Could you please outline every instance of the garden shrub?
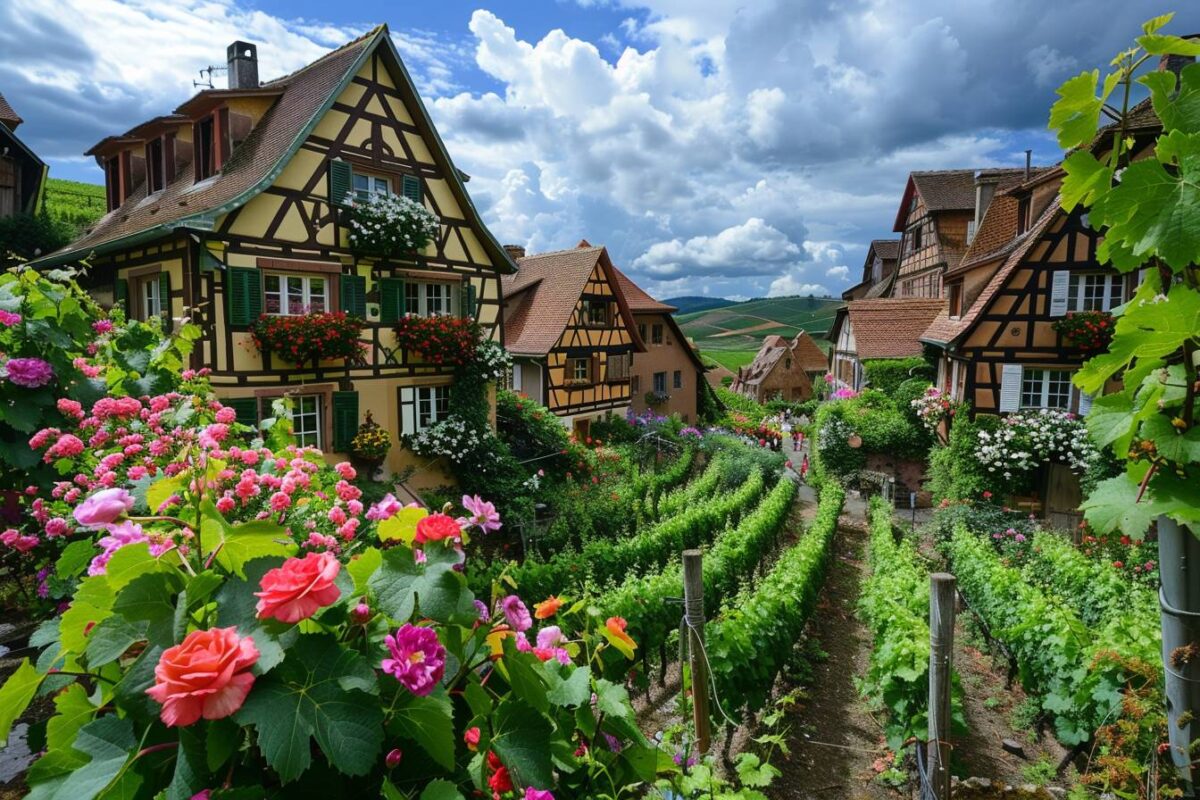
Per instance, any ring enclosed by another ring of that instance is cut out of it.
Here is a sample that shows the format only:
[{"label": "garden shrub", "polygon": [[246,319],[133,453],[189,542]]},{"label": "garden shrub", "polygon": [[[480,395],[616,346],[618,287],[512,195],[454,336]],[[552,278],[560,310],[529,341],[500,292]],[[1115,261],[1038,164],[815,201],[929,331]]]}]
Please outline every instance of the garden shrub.
[{"label": "garden shrub", "polygon": [[936,370],[922,357],[915,356],[906,358],[890,359],[870,359],[863,362],[865,386],[893,397],[900,385],[908,380],[916,378],[921,379],[926,386],[936,378]]},{"label": "garden shrub", "polygon": [[991,415],[978,415],[973,421],[965,414],[958,414],[951,425],[947,443],[935,445],[930,454],[928,472],[929,478],[925,486],[935,499],[961,500],[980,496],[985,490],[997,495],[1002,493],[1003,487],[994,476],[989,476],[976,457],[979,439],[979,431],[995,431],[1000,423],[999,418]]},{"label": "garden shrub", "polygon": [[1024,512],[1011,510],[991,501],[991,494],[986,492],[982,499],[951,501],[943,499],[933,513],[931,524],[936,542],[947,541],[960,526],[998,542],[1010,530],[1009,537],[1018,534],[1026,538],[1031,537],[1037,528],[1037,522]]},{"label": "garden shrub", "polygon": [[754,471],[761,471],[767,475],[774,475],[784,468],[787,457],[785,453],[759,447],[748,446],[742,441],[733,437],[724,435],[709,435],[703,441],[702,446],[713,458],[719,453],[723,461],[721,489],[726,490],[739,485]]},{"label": "garden shrub", "polygon": [[[879,391],[867,390],[857,397],[827,402],[818,409],[813,425],[815,446],[811,448],[810,467],[818,482],[830,476],[846,479],[865,467],[867,454],[878,453],[900,458],[921,459],[926,455],[930,439],[924,429],[911,422],[897,407],[894,401]],[[861,445],[856,448],[849,444],[853,433],[861,437]]]},{"label": "garden shrub", "polygon": [[74,226],[43,213],[34,214],[19,213],[5,217],[0,217],[0,267],[9,267],[57,250],[67,244],[75,235]]}]

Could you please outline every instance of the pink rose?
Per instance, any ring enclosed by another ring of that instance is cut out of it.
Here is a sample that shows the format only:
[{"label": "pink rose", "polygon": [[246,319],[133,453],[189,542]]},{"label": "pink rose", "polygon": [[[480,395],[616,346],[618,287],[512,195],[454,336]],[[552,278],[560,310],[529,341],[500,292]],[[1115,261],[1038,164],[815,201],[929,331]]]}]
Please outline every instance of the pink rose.
[{"label": "pink rose", "polygon": [[255,680],[249,669],[259,659],[259,653],[251,637],[239,637],[234,627],[192,631],[182,643],[163,652],[155,668],[155,684],[145,692],[162,705],[160,716],[167,727],[191,725],[201,718],[212,720],[228,717],[240,709]]},{"label": "pink rose", "polygon": [[125,490],[118,487],[99,491],[90,496],[74,509],[73,515],[79,524],[88,528],[101,528],[114,522],[124,516],[133,508],[134,498]]},{"label": "pink rose", "polygon": [[290,558],[280,567],[268,571],[263,577],[260,584],[262,591],[254,593],[260,599],[256,607],[258,618],[274,618],[286,623],[293,623],[310,617],[322,607],[336,602],[340,596],[340,590],[334,583],[341,566],[336,557],[328,552],[319,553],[309,552],[302,558]]}]

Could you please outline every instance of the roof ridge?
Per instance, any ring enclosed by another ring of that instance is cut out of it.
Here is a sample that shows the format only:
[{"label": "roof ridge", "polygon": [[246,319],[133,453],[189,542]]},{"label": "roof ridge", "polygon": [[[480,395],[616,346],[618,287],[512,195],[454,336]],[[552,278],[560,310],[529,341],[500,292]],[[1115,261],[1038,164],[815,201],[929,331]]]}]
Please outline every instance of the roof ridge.
[{"label": "roof ridge", "polygon": [[323,54],[314,60],[287,74],[269,81],[260,82],[260,88],[266,88],[278,84],[283,84],[313,67],[371,38],[381,32],[387,32],[388,28],[386,22],[374,26],[371,30],[340,46]]},{"label": "roof ridge", "polygon": [[558,250],[550,251],[522,256],[518,261],[522,261],[574,252],[586,252],[604,249],[604,245],[592,245],[588,247],[571,247]]}]

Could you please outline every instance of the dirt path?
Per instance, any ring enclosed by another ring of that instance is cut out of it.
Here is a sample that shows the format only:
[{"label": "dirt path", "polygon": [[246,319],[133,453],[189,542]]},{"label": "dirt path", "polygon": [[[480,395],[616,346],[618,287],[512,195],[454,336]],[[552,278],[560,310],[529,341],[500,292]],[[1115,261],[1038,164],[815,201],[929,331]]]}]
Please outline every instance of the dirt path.
[{"label": "dirt path", "polygon": [[879,800],[901,796],[875,781],[876,762],[885,752],[881,729],[860,697],[854,681],[865,672],[871,647],[870,637],[854,611],[865,572],[865,510],[861,501],[852,496],[847,499],[822,600],[808,630],[809,643],[827,656],[813,664],[808,698],[790,715],[789,756],[777,758],[775,764],[783,773],[769,791],[774,800]]}]

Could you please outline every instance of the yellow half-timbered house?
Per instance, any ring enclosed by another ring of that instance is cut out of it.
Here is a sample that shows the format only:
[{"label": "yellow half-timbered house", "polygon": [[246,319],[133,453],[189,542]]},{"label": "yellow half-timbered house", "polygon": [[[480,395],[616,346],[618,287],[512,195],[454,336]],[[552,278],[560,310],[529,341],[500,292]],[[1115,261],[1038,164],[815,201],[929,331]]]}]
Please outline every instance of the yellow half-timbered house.
[{"label": "yellow half-timbered house", "polygon": [[512,387],[546,405],[580,438],[587,437],[592,421],[630,408],[633,354],[646,352],[607,250],[584,241],[572,249],[518,258],[519,272],[503,277],[505,343],[514,359]]},{"label": "yellow half-timbered house", "polygon": [[[169,326],[187,316],[204,331],[191,366],[210,368],[216,393],[250,424],[269,414],[272,399],[290,394],[297,439],[343,455],[367,411],[393,435],[393,447],[385,466],[394,473],[415,462],[400,440],[447,415],[451,372],[396,347],[393,323],[406,314],[452,314],[476,319],[490,338],[502,339],[500,275],[515,271],[515,263],[484,226],[465,188],[466,176],[456,169],[383,25],[284,78],[259,83],[256,46],[238,41],[229,47],[229,89],[203,90],[171,112],[101,142],[90,151],[106,171],[109,211],[86,236],[36,264],[43,267],[88,259],[94,289],[138,318],[161,316]],[[257,351],[249,329],[262,316],[337,310],[363,318],[363,362],[324,361],[298,368]],[[420,252],[380,258],[357,258],[349,247],[347,202],[373,193],[401,194],[421,203],[439,219],[438,236]],[[445,476],[426,473],[415,484],[444,482]]]}]

